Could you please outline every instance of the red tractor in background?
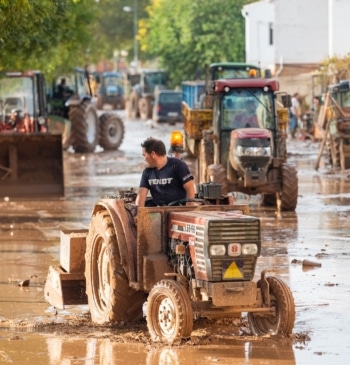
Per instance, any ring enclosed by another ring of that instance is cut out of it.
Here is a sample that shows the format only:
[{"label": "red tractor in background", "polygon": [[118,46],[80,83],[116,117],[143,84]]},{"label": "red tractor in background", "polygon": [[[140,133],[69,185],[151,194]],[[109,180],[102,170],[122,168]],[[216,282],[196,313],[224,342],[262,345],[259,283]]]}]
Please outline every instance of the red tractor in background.
[{"label": "red tractor in background", "polygon": [[0,198],[32,198],[47,197],[60,198],[64,196],[64,174],[63,167],[62,134],[55,133],[47,111],[46,87],[45,76],[39,71],[17,71],[13,72],[1,72],[0,77]]},{"label": "red tractor in background", "polygon": [[[233,192],[239,192],[251,195],[262,194],[264,205],[277,205],[277,209],[292,211],[297,207],[298,187],[297,170],[287,162],[287,150],[286,145],[288,117],[288,108],[291,104],[291,97],[279,91],[279,82],[273,79],[253,78],[241,78],[239,79],[222,79],[213,81],[210,96],[212,108],[198,109],[191,107],[184,100],[183,105],[185,144],[188,154],[196,159],[196,174],[199,183],[208,182],[215,182],[221,185],[223,194],[227,195]],[[243,125],[238,122],[247,111],[247,103],[255,106],[254,116],[256,123],[247,123]],[[191,88],[196,93],[196,83],[186,83],[186,93],[190,94]]]}]

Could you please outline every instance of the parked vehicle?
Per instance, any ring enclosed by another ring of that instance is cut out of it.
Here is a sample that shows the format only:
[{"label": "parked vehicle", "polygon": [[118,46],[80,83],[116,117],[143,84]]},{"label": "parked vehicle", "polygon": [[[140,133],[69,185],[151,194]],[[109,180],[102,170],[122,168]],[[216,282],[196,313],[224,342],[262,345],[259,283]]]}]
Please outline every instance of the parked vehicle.
[{"label": "parked vehicle", "polygon": [[182,92],[173,90],[159,90],[156,94],[154,103],[153,108],[153,114],[152,118],[154,122],[159,123],[168,123],[173,125],[177,122],[182,122]]},{"label": "parked vehicle", "polygon": [[115,109],[125,109],[124,86],[123,84],[124,80],[122,73],[118,72],[103,72],[99,77],[100,84],[97,95],[97,109],[103,109],[104,104],[109,104]]}]

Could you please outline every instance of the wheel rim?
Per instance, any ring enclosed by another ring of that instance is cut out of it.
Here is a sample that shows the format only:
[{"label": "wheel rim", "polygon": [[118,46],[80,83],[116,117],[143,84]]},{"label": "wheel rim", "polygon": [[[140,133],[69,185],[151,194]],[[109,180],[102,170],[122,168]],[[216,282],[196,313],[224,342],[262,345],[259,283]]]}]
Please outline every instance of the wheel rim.
[{"label": "wheel rim", "polygon": [[[268,277],[267,280],[269,284],[270,298],[270,309],[274,312],[267,316],[261,316],[258,314],[252,313],[248,313],[248,320],[252,330],[255,335],[278,334],[278,333],[291,334],[293,329],[295,318],[295,306],[292,294],[288,286],[280,279],[273,277]],[[258,281],[258,287],[260,286]]]},{"label": "wheel rim", "polygon": [[119,141],[120,139],[120,135],[118,127],[116,123],[112,123],[108,128],[108,133],[109,139],[115,143]]},{"label": "wheel rim", "polygon": [[111,290],[110,279],[110,275],[109,258],[106,245],[103,239],[99,239],[96,243],[94,248],[94,252],[92,256],[93,262],[93,271],[92,275],[98,278],[97,282],[94,285],[94,298],[97,306],[101,312],[105,312],[105,311],[109,306]]},{"label": "wheel rim", "polygon": [[175,307],[173,303],[170,298],[164,296],[164,297],[159,298],[158,307],[157,305],[158,317],[159,329],[164,335],[164,336],[168,337],[174,333],[176,324],[176,312]]}]

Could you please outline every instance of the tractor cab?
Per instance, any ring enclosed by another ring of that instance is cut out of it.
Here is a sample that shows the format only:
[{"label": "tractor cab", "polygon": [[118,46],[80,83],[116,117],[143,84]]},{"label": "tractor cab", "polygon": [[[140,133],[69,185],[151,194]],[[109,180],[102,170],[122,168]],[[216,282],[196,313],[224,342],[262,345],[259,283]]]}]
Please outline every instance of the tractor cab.
[{"label": "tractor cab", "polygon": [[[218,136],[221,143],[216,145],[217,149],[213,155],[218,159],[214,162],[226,166],[229,160],[237,167],[237,159],[240,160],[246,156],[251,160],[257,158],[266,157],[266,163],[269,164],[272,157],[277,157],[278,151],[275,147],[277,145],[276,140],[280,125],[276,116],[277,112],[276,103],[277,98],[282,95],[278,93],[278,83],[276,80],[256,79],[236,79],[232,80],[218,80],[214,83],[213,106],[213,133]],[[287,109],[290,99],[286,98],[280,98],[280,105]]]}]

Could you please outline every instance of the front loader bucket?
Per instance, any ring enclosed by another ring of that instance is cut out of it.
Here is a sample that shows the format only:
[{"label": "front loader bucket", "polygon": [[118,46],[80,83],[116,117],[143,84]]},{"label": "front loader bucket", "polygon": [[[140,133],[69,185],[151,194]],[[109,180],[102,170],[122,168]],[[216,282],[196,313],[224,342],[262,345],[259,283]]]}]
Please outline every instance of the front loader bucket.
[{"label": "front loader bucket", "polygon": [[29,134],[15,133],[13,134],[0,134],[0,198],[43,198],[47,197],[56,198],[64,197],[64,182],[63,163],[62,138],[60,134]]},{"label": "front loader bucket", "polygon": [[67,273],[59,266],[50,266],[44,289],[44,297],[47,302],[57,309],[64,309],[66,305],[83,305],[88,303],[86,292],[86,282],[84,273]]}]

